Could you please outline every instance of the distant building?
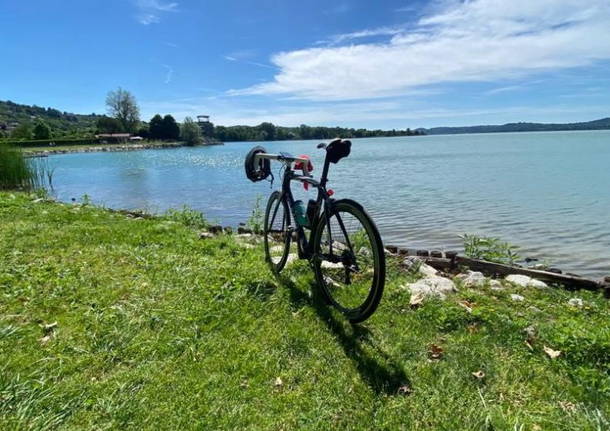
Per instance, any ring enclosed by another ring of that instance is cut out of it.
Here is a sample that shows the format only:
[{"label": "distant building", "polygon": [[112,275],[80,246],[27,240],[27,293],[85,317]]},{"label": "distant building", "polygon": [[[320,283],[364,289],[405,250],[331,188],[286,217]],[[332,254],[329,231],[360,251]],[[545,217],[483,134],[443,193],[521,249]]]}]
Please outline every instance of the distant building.
[{"label": "distant building", "polygon": [[127,133],[102,133],[104,134],[99,134],[95,135],[96,138],[102,140],[102,141],[113,142],[111,141],[118,142],[123,142],[128,140],[131,138],[131,134]]},{"label": "distant building", "polygon": [[206,137],[212,137],[213,135],[214,130],[214,126],[210,121],[210,116],[208,115],[198,115],[197,118],[197,122],[201,130],[203,136]]}]

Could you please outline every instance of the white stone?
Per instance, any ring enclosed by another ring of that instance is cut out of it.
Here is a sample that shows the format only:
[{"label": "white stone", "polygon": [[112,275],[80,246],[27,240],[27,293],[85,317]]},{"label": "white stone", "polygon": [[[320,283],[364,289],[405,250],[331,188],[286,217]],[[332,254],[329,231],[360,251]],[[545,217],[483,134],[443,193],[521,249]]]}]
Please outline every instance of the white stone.
[{"label": "white stone", "polygon": [[431,266],[427,264],[419,258],[414,256],[408,256],[403,260],[403,264],[405,268],[409,271],[413,271],[417,270],[421,274],[427,277],[431,277],[437,275],[438,271]]},{"label": "white stone", "polygon": [[505,290],[503,285],[499,280],[493,279],[491,279],[489,285],[490,283],[490,288],[495,291]]},{"label": "white stone", "polygon": [[469,271],[466,273],[460,274],[456,277],[461,280],[465,287],[480,287],[485,284],[487,280],[485,276],[480,272],[473,271]]},{"label": "white stone", "polygon": [[544,288],[548,287],[547,284],[539,280],[534,279],[525,275],[511,274],[506,277],[505,280],[512,283],[522,287],[527,287]]},{"label": "white stone", "polygon": [[209,239],[214,238],[214,235],[212,233],[208,232],[201,232],[199,236],[201,240],[202,239]]},{"label": "white stone", "polygon": [[522,296],[517,294],[511,294],[510,296],[513,301],[523,301],[526,299]]},{"label": "white stone", "polygon": [[584,304],[582,299],[580,298],[571,298],[568,302],[569,305],[571,306],[578,307],[582,307]]},{"label": "white stone", "polygon": [[341,263],[336,263],[328,261],[322,261],[321,263],[321,267],[324,269],[344,269],[344,265]]},{"label": "white stone", "polygon": [[[291,264],[295,261],[298,260],[298,256],[295,254],[292,253],[288,255],[287,258],[285,265],[287,266]],[[274,264],[278,264],[280,261],[282,257],[283,256],[275,256],[271,257],[271,259]]]},{"label": "white stone", "polygon": [[422,279],[408,285],[405,287],[413,294],[419,294],[425,296],[436,296],[445,299],[445,295],[456,291],[455,285],[451,279],[438,276],[430,276]]}]

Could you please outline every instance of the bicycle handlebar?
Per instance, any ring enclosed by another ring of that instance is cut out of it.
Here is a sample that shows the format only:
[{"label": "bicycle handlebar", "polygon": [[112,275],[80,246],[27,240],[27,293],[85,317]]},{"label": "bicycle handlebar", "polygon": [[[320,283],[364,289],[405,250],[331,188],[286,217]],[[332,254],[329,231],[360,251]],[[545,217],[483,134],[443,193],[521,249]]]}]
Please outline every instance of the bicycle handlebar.
[{"label": "bicycle handlebar", "polygon": [[260,161],[262,159],[276,160],[288,163],[300,162],[304,163],[308,163],[309,159],[296,157],[286,154],[282,154],[258,153],[254,157],[254,164],[257,165]]}]

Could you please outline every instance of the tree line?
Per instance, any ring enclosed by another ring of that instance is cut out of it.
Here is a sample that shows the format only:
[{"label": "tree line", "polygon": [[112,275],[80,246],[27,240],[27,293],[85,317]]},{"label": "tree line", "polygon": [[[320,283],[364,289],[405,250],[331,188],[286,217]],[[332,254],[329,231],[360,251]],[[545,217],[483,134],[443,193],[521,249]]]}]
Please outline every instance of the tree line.
[{"label": "tree line", "polygon": [[[327,127],[302,125],[295,127],[278,126],[266,121],[256,126],[237,125],[233,126],[215,126],[212,122],[198,123],[188,116],[180,125],[170,113],[163,116],[156,114],[147,122],[141,120],[139,106],[135,97],[130,92],[119,87],[118,89],[108,93],[106,99],[107,115],[99,115],[81,116],[58,111],[51,108],[28,107],[26,121],[20,121],[18,126],[11,131],[9,138],[20,140],[43,140],[66,137],[54,128],[53,118],[78,122],[82,117],[87,119],[87,135],[96,134],[106,134],[127,133],[151,140],[181,140],[193,146],[207,138],[224,142],[243,141],[305,140],[312,139],[327,140],[337,137],[350,138],[424,135],[421,130],[402,129],[382,130],[378,129],[374,130],[337,127]],[[9,102],[11,109],[18,109],[11,105],[23,106]],[[37,118],[32,124],[31,118]]]}]

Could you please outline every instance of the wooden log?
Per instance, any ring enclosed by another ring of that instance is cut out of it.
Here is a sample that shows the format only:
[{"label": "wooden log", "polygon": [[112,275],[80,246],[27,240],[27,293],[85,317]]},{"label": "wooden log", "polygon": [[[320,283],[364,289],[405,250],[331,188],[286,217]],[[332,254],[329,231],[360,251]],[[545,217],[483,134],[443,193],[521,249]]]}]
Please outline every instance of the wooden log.
[{"label": "wooden log", "polygon": [[385,247],[389,252],[394,254],[398,253],[398,247],[394,245],[386,245]]},{"label": "wooden log", "polygon": [[591,290],[598,290],[602,288],[602,283],[592,280],[573,275],[563,274],[559,274],[546,271],[535,270],[496,263],[459,256],[454,260],[458,266],[463,265],[475,271],[479,271],[489,275],[497,275],[504,276],[512,274],[519,274],[528,276],[545,282],[561,284],[569,288],[573,288]]},{"label": "wooden log", "polygon": [[446,251],[445,253],[445,257],[449,259],[454,259],[458,254],[457,252],[453,251]]},{"label": "wooden log", "polygon": [[430,257],[421,258],[423,262],[429,265],[438,270],[444,271],[446,272],[455,269],[455,265],[451,259],[443,258]]}]

